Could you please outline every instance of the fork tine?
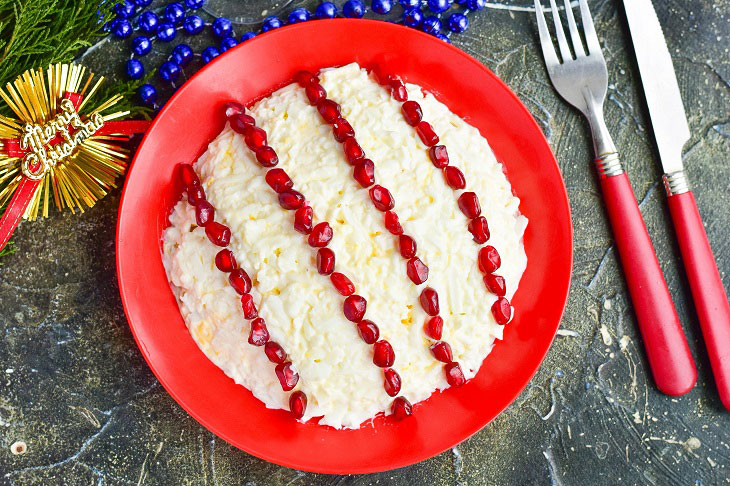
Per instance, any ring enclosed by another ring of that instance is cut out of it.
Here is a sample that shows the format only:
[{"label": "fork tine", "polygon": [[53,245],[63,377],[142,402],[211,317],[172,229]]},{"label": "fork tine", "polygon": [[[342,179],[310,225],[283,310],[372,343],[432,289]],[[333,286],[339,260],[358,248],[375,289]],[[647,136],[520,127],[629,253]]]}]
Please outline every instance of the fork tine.
[{"label": "fork tine", "polygon": [[556,35],[563,63],[573,59],[563,28],[559,12],[557,8],[555,0],[550,0],[551,8],[555,27]]},{"label": "fork tine", "polygon": [[585,53],[581,39],[575,20],[570,0],[564,0],[565,9],[570,31],[572,43],[577,57],[585,56]]},{"label": "fork tine", "polygon": [[541,46],[546,65],[549,69],[560,64],[550,36],[541,4],[541,0],[534,0],[539,34]]},{"label": "fork tine", "polygon": [[589,8],[586,0],[579,0],[583,26],[589,53],[602,56],[602,53]]}]

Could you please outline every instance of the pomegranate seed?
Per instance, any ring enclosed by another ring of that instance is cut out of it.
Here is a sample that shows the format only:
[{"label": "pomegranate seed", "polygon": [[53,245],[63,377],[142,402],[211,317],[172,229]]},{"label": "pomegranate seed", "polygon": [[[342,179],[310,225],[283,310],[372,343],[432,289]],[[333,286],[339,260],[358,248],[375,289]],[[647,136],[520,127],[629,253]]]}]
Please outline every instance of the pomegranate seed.
[{"label": "pomegranate seed", "polygon": [[385,368],[393,365],[395,359],[395,355],[392,346],[388,341],[381,340],[374,343],[373,348],[373,362],[376,366]]},{"label": "pomegranate seed", "polygon": [[205,193],[202,187],[200,185],[194,186],[188,189],[188,201],[191,205],[195,206],[201,201],[205,201]]},{"label": "pomegranate seed", "polygon": [[432,288],[426,286],[421,293],[419,299],[422,307],[427,314],[431,316],[436,316],[439,312],[439,300],[437,292]]},{"label": "pomegranate seed", "polygon": [[450,386],[457,387],[462,386],[466,381],[462,370],[460,366],[457,362],[452,362],[445,365],[444,368],[447,380]]},{"label": "pomegranate seed", "polygon": [[257,161],[264,167],[273,167],[277,165],[279,160],[277,155],[274,149],[269,146],[264,146],[255,151]]},{"label": "pomegranate seed", "polygon": [[362,340],[367,344],[373,344],[378,340],[379,336],[379,329],[376,324],[369,320],[361,320],[357,325],[358,333]]},{"label": "pomegranate seed", "polygon": [[427,336],[431,338],[436,340],[440,340],[442,336],[443,326],[443,319],[439,316],[435,316],[428,320],[425,325],[424,330]]},{"label": "pomegranate seed", "polygon": [[435,145],[429,149],[429,156],[434,166],[440,169],[446,167],[449,163],[449,159],[448,152],[446,146],[442,145]]},{"label": "pomegranate seed", "polygon": [[400,235],[403,233],[403,229],[399,221],[397,214],[391,211],[386,211],[384,218],[385,222],[384,223],[386,228],[391,234],[396,235]]},{"label": "pomegranate seed", "polygon": [[327,94],[325,89],[318,83],[310,83],[306,85],[305,90],[306,95],[312,105],[316,105],[320,101],[326,98]]},{"label": "pomegranate seed", "polygon": [[265,179],[267,183],[275,192],[280,193],[291,188],[293,186],[293,182],[288,175],[283,169],[279,168],[268,170],[265,176]]},{"label": "pomegranate seed", "polygon": [[310,206],[303,206],[296,211],[295,214],[294,226],[295,230],[299,232],[304,234],[308,234],[312,232],[313,211]]},{"label": "pomegranate seed", "polygon": [[249,343],[255,346],[263,346],[269,339],[269,335],[264,319],[259,316],[251,321],[250,326],[250,332],[248,340]]},{"label": "pomegranate seed", "polygon": [[487,274],[484,278],[484,282],[488,290],[499,297],[503,297],[506,293],[506,285],[504,277],[497,275],[491,274]]},{"label": "pomegranate seed", "polygon": [[510,319],[512,314],[512,310],[509,301],[504,297],[499,297],[494,303],[491,308],[492,313],[497,323],[501,325],[504,325],[508,323]]},{"label": "pomegranate seed", "polygon": [[181,179],[185,188],[189,190],[192,187],[200,187],[200,180],[197,174],[193,168],[190,164],[180,164],[180,173]]},{"label": "pomegranate seed", "polygon": [[486,218],[483,216],[479,216],[471,221],[468,226],[468,230],[472,233],[473,239],[476,243],[483,244],[489,239],[490,235],[488,224]]},{"label": "pomegranate seed", "polygon": [[239,295],[249,294],[252,286],[251,280],[247,273],[242,269],[239,268],[232,271],[229,275],[229,283]]},{"label": "pomegranate seed", "polygon": [[316,106],[319,112],[324,119],[328,123],[332,123],[340,117],[341,109],[340,105],[333,101],[328,99],[321,100]]},{"label": "pomegranate seed", "polygon": [[198,226],[204,227],[214,220],[215,209],[209,202],[205,200],[200,200],[196,206],[196,222]]},{"label": "pomegranate seed", "polygon": [[492,246],[486,246],[481,248],[478,254],[478,258],[480,269],[485,273],[492,273],[500,267],[501,263],[501,259],[499,254],[497,250]]},{"label": "pomegranate seed", "polygon": [[446,363],[452,362],[452,351],[450,346],[447,342],[443,341],[439,341],[431,346],[430,348],[435,358],[439,361]]},{"label": "pomegranate seed", "polygon": [[301,208],[305,204],[305,200],[304,196],[300,193],[296,191],[292,190],[287,190],[279,193],[278,198],[281,206],[285,209],[292,210]]},{"label": "pomegranate seed", "polygon": [[330,278],[334,286],[339,293],[344,296],[349,296],[353,294],[355,290],[354,285],[348,277],[343,274],[338,272],[335,272],[331,274]]},{"label": "pomegranate seed", "polygon": [[231,234],[230,229],[226,226],[220,223],[214,221],[205,226],[205,230],[206,234],[211,242],[218,246],[224,247],[227,246],[230,241]]},{"label": "pomegranate seed", "polygon": [[317,76],[312,73],[304,70],[297,73],[296,72],[295,79],[300,85],[305,86],[311,83],[319,82]]},{"label": "pomegranate seed", "polygon": [[292,362],[285,362],[277,365],[275,369],[277,376],[284,391],[289,391],[293,389],[297,384],[299,379],[299,375],[291,368]]},{"label": "pomegranate seed", "polygon": [[237,268],[237,263],[234,255],[232,251],[228,249],[224,249],[219,251],[215,258],[215,264],[218,269],[223,272],[231,272]]},{"label": "pomegranate seed", "polygon": [[435,145],[439,142],[439,138],[436,134],[431,125],[428,122],[422,121],[416,126],[416,130],[419,136],[422,141],[426,146],[431,147]]},{"label": "pomegranate seed", "polygon": [[351,295],[346,298],[343,305],[343,311],[347,319],[353,322],[360,322],[365,314],[367,305],[367,302],[362,296],[356,295]]},{"label": "pomegranate seed", "polygon": [[401,379],[399,375],[395,370],[391,368],[384,369],[384,387],[387,394],[392,397],[397,396],[401,389]]},{"label": "pomegranate seed", "polygon": [[413,414],[412,413],[412,406],[410,402],[405,398],[401,396],[394,399],[391,408],[392,414],[395,420],[402,420]]},{"label": "pomegranate seed", "polygon": [[479,216],[481,212],[479,201],[477,195],[473,192],[465,192],[460,195],[458,199],[458,204],[461,210],[467,218],[471,219],[475,218]]},{"label": "pomegranate seed", "polygon": [[322,275],[329,275],[333,272],[335,264],[335,254],[331,249],[327,248],[319,248],[317,255],[317,265],[318,273]]},{"label": "pomegranate seed", "polygon": [[408,94],[406,88],[404,84],[401,80],[397,79],[390,83],[390,89],[392,97],[397,101],[404,102],[408,100]]},{"label": "pomegranate seed", "polygon": [[465,185],[465,178],[462,172],[457,168],[453,166],[447,166],[444,170],[444,174],[448,185],[455,190],[459,190],[464,189]]},{"label": "pomegranate seed", "polygon": [[243,135],[248,127],[255,125],[255,119],[251,116],[247,114],[240,114],[229,118],[229,122],[233,130],[238,133]]},{"label": "pomegranate seed", "polygon": [[408,101],[402,104],[401,110],[408,124],[412,126],[417,126],[421,122],[423,115],[422,109],[418,103],[414,101]]},{"label": "pomegranate seed", "polygon": [[401,256],[406,259],[412,259],[416,254],[417,250],[417,246],[415,240],[411,237],[407,235],[400,235],[399,240],[399,245]]},{"label": "pomegranate seed", "polygon": [[266,132],[262,129],[254,126],[250,126],[245,129],[244,134],[244,140],[246,144],[251,150],[255,151],[267,145],[267,136]]},{"label": "pomegranate seed", "polygon": [[340,143],[344,142],[348,137],[354,137],[355,133],[354,130],[350,124],[346,119],[340,117],[334,121],[333,126],[333,133],[336,140]]},{"label": "pomegranate seed", "polygon": [[375,181],[374,172],[374,165],[371,160],[366,158],[361,160],[355,167],[353,172],[353,176],[356,181],[364,188],[371,186]]},{"label": "pomegranate seed", "polygon": [[289,403],[290,409],[295,419],[301,419],[304,415],[306,409],[307,403],[307,397],[305,393],[301,391],[295,391],[290,395]]},{"label": "pomegranate seed", "polygon": [[427,280],[429,272],[428,267],[417,257],[415,257],[410,259],[407,263],[407,274],[408,276],[414,284],[419,285]]},{"label": "pomegranate seed", "polygon": [[241,104],[237,102],[231,101],[224,104],[224,113],[227,119],[237,115],[245,113],[245,107]]},{"label": "pomegranate seed", "polygon": [[270,341],[265,344],[264,350],[266,355],[271,362],[276,363],[284,363],[286,359],[287,355],[285,351],[282,346],[277,343],[273,341]]},{"label": "pomegranate seed", "polygon": [[349,137],[345,139],[343,145],[345,154],[349,164],[354,166],[358,161],[364,157],[364,151],[355,139],[354,137]]},{"label": "pomegranate seed", "polygon": [[249,320],[254,319],[258,316],[258,312],[254,302],[253,297],[249,294],[244,294],[241,298],[241,304],[245,319]]},{"label": "pomegranate seed", "polygon": [[371,200],[377,209],[384,212],[391,210],[394,206],[394,201],[392,196],[390,192],[385,188],[379,185],[375,185],[369,191]]},{"label": "pomegranate seed", "polygon": [[316,225],[309,236],[308,241],[309,245],[316,248],[325,247],[329,243],[333,236],[333,230],[327,222],[321,222]]}]

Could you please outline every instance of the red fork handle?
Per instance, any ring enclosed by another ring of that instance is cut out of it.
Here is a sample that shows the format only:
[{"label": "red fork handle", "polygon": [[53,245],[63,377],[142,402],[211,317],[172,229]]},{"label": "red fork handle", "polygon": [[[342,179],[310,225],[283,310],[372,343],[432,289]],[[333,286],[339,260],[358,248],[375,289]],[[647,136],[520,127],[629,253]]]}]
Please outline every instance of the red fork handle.
[{"label": "red fork handle", "polygon": [[601,185],[616,244],[651,369],[658,389],[666,395],[681,396],[690,391],[696,382],[697,371],[653,246],[627,176],[623,172],[617,175],[601,177]]},{"label": "red fork handle", "polygon": [[725,408],[730,410],[730,306],[727,295],[692,192],[686,192],[668,196],[668,204],[675,229],[691,290],[720,398]]}]

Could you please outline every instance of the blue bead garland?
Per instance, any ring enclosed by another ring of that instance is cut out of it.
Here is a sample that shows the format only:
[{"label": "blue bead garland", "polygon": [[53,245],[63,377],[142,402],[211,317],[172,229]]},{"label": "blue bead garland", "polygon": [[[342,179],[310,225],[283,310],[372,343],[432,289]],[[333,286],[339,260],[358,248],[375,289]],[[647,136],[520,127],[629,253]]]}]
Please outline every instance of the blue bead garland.
[{"label": "blue bead garland", "polygon": [[201,56],[205,64],[209,63],[211,61],[215,58],[219,56],[220,54],[219,50],[215,47],[211,46],[203,50]]},{"label": "blue bead garland", "polygon": [[130,59],[126,65],[126,71],[129,78],[134,80],[141,79],[144,75],[144,67],[142,63],[138,60],[134,59]]},{"label": "blue bead garland", "polygon": [[240,42],[244,42],[253,38],[256,37],[256,33],[252,32],[247,32],[242,35],[240,39]]},{"label": "blue bead garland", "polygon": [[279,28],[283,26],[283,24],[281,20],[275,16],[270,16],[265,18],[262,24],[262,31],[265,32]]},{"label": "blue bead garland", "polygon": [[442,13],[451,8],[453,0],[428,0],[427,5],[430,10],[435,13]]},{"label": "blue bead garland", "polygon": [[137,36],[132,42],[132,48],[135,54],[140,57],[145,55],[151,51],[152,46],[150,41],[148,37],[144,36]]},{"label": "blue bead garland", "polygon": [[144,8],[148,6],[152,3],[153,0],[134,0],[135,5],[139,8]]},{"label": "blue bead garland", "polygon": [[176,30],[173,24],[168,22],[164,22],[158,25],[157,32],[157,37],[160,41],[165,42],[169,42],[173,40],[176,36]]},{"label": "blue bead garland", "polygon": [[293,24],[300,23],[308,21],[311,17],[310,12],[305,8],[297,8],[290,13],[288,17],[288,23]]},{"label": "blue bead garland", "polygon": [[204,22],[201,17],[195,15],[191,15],[184,18],[183,27],[187,34],[192,35],[196,35],[203,31],[205,26]]},{"label": "blue bead garland", "polygon": [[185,44],[178,44],[173,50],[171,55],[171,59],[175,61],[178,65],[183,66],[187,65],[194,57],[194,53],[191,47]]},{"label": "blue bead garland", "polygon": [[448,26],[449,30],[455,33],[461,33],[465,31],[468,27],[469,23],[468,17],[466,15],[459,13],[455,13],[450,16],[448,20]]},{"label": "blue bead garland", "polygon": [[412,8],[405,11],[403,15],[403,21],[406,26],[411,27],[418,27],[422,24],[423,20],[423,13],[420,8]]},{"label": "blue bead garland", "polygon": [[143,103],[149,105],[153,105],[156,100],[157,96],[157,92],[154,86],[147,84],[142,84],[138,90],[138,94]]},{"label": "blue bead garland", "polygon": [[440,32],[442,26],[441,22],[439,18],[435,16],[430,16],[425,18],[422,25],[423,31],[429,34],[435,35]]},{"label": "blue bead garland", "polygon": [[230,20],[222,17],[218,18],[212,23],[211,28],[215,36],[222,39],[229,37],[233,34],[233,25]]},{"label": "blue bead garland", "polygon": [[343,7],[343,12],[346,18],[362,18],[365,12],[365,7],[362,1],[358,0],[348,0]]},{"label": "blue bead garland", "polygon": [[375,12],[382,15],[387,14],[392,10],[393,6],[392,0],[372,0],[371,8]]},{"label": "blue bead garland", "polygon": [[230,49],[237,46],[239,44],[238,43],[234,37],[226,37],[226,38],[222,40],[220,44],[220,48],[221,52],[225,52]]},{"label": "blue bead garland", "polygon": [[338,12],[336,6],[331,2],[322,2],[317,8],[315,12],[315,17],[318,19],[328,19],[335,18]]},{"label": "blue bead garland", "polygon": [[185,8],[179,3],[175,2],[170,4],[165,8],[164,15],[166,19],[170,22],[175,25],[181,23],[185,16]]},{"label": "blue bead garland", "polygon": [[418,0],[400,0],[400,2],[401,6],[405,9],[414,8],[420,7],[422,1]]},{"label": "blue bead garland", "polygon": [[111,25],[111,31],[114,36],[120,39],[125,39],[132,35],[133,29],[132,25],[129,20],[125,19],[118,19],[113,21]]},{"label": "blue bead garland", "polygon": [[148,34],[155,33],[159,24],[159,18],[156,14],[152,12],[146,11],[139,15],[137,22],[139,29]]},{"label": "blue bead garland", "polygon": [[136,6],[132,1],[126,0],[118,4],[113,7],[112,11],[116,14],[117,18],[125,19],[133,17],[136,11]]},{"label": "blue bead garland", "polygon": [[179,76],[181,72],[181,69],[179,65],[173,61],[166,61],[161,65],[159,69],[159,73],[162,78],[167,81],[175,81]]}]

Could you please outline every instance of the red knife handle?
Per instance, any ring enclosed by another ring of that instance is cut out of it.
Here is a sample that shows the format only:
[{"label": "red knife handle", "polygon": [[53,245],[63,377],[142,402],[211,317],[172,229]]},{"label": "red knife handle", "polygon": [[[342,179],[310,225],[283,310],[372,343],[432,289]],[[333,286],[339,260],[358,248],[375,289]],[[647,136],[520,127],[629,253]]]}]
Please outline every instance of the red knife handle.
[{"label": "red knife handle", "polygon": [[687,191],[679,194],[669,194],[668,203],[675,229],[691,290],[720,398],[725,408],[730,410],[730,306],[727,295],[692,192]]},{"label": "red knife handle", "polygon": [[603,173],[600,181],[609,218],[631,298],[649,362],[658,389],[666,395],[680,396],[689,392],[696,382],[697,371],[653,246],[628,178],[622,170],[619,174],[607,176]]}]

